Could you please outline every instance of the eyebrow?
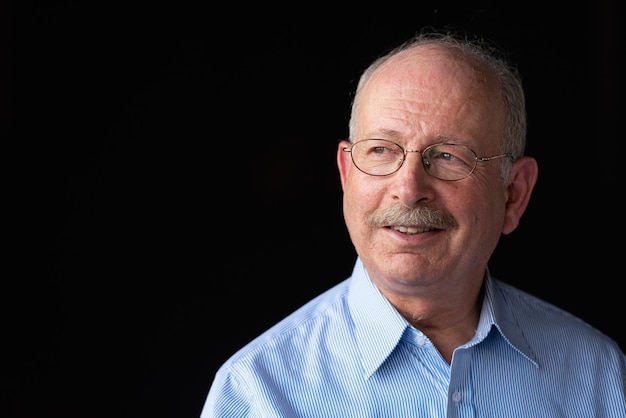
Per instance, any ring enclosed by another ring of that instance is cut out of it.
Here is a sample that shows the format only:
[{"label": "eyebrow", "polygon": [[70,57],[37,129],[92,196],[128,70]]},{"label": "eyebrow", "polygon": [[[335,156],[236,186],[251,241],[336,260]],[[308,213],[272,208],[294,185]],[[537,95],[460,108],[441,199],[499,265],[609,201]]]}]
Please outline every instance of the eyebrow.
[{"label": "eyebrow", "polygon": [[[374,131],[360,139],[386,139],[398,143],[402,143],[403,136],[400,132],[392,129],[382,128]],[[434,139],[433,144],[437,143],[454,144],[468,146],[472,145],[471,141],[464,139],[448,136],[444,134],[438,134]]]}]

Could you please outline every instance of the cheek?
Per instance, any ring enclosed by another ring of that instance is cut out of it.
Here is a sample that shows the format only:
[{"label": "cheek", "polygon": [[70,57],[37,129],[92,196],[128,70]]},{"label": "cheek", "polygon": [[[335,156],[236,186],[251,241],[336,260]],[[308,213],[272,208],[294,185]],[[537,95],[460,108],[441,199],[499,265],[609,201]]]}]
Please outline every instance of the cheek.
[{"label": "cheek", "polygon": [[457,220],[461,224],[466,224],[471,228],[479,225],[483,228],[500,228],[502,224],[504,213],[504,204],[501,189],[494,188],[492,189],[483,184],[479,186],[477,183],[476,187],[464,187],[439,193],[439,197],[442,201],[444,206]]},{"label": "cheek", "polygon": [[440,207],[454,216],[457,220],[466,219],[474,221],[478,220],[481,209],[482,202],[478,197],[477,199],[478,193],[470,192],[471,188],[453,188],[449,190],[438,190],[436,206]]},{"label": "cheek", "polygon": [[343,200],[344,200],[344,215],[350,227],[358,227],[359,224],[364,225],[364,221],[368,215],[378,208],[384,195],[384,189],[377,184],[377,182],[368,181],[369,179],[360,178],[359,174],[353,172],[347,179],[345,184]]},{"label": "cheek", "polygon": [[360,207],[367,207],[380,202],[385,193],[384,182],[380,181],[376,181],[376,179],[365,175],[359,172],[353,171],[351,175],[347,178],[345,193],[348,198],[354,201],[355,206]]},{"label": "cheek", "polygon": [[[472,199],[466,203],[465,209],[472,217],[466,220],[470,222],[470,228],[483,230],[483,232],[476,232],[476,234],[484,233],[488,235],[499,236],[503,227],[505,211],[505,203],[502,198],[502,195],[498,193],[478,193],[479,198]],[[463,215],[461,210],[459,217]]]}]

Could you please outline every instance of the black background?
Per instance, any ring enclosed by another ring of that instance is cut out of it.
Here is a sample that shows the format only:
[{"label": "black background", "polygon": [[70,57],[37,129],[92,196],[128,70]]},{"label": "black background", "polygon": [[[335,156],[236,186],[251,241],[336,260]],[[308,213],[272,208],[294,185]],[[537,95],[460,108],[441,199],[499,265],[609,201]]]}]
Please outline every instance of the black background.
[{"label": "black background", "polygon": [[528,152],[539,159],[540,174],[533,198],[519,229],[503,239],[490,266],[502,279],[573,312],[626,346],[623,318],[623,195],[621,113],[623,32],[621,6],[608,0],[555,6],[518,2],[505,7],[478,2],[463,6],[386,4],[339,14],[339,8],[305,4],[279,7],[190,3],[86,2],[22,2],[3,9],[3,75],[3,133],[6,137],[7,189],[18,194],[6,197],[7,225],[18,231],[9,239],[2,297],[5,356],[1,374],[0,417],[197,417],[217,367],[235,350],[301,304],[349,275],[355,257],[343,223],[339,180],[335,164],[336,141],[346,136],[351,94],[364,65],[426,25],[458,25],[495,41],[510,51],[524,78],[529,113]]}]

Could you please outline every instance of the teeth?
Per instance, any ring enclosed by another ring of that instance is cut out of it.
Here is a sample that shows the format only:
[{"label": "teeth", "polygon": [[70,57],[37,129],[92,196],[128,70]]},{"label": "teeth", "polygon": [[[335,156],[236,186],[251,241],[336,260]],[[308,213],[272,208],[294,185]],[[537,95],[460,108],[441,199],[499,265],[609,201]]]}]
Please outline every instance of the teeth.
[{"label": "teeth", "polygon": [[430,231],[432,229],[430,228],[417,228],[413,227],[397,226],[393,226],[392,229],[396,230],[403,233],[412,234],[416,234]]}]

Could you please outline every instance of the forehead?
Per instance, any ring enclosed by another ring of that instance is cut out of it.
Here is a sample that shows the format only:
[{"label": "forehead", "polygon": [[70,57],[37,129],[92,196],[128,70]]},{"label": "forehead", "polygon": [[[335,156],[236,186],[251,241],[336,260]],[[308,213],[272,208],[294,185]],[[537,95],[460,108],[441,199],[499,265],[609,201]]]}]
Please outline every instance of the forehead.
[{"label": "forehead", "polygon": [[430,44],[416,46],[401,52],[391,57],[374,72],[368,83],[369,87],[380,87],[381,84],[407,88],[409,90],[431,86],[469,89],[487,94],[496,90],[497,84],[495,75],[488,65],[467,53],[450,46]]},{"label": "forehead", "polygon": [[[367,125],[373,122],[377,125],[382,124],[387,128],[402,131],[410,130],[407,134],[422,132],[427,129],[438,130],[437,134],[444,135],[448,133],[464,136],[484,135],[486,129],[501,129],[504,117],[502,100],[500,96],[498,79],[489,67],[477,59],[452,48],[439,45],[421,45],[401,52],[390,58],[375,70],[362,90],[358,105],[359,119]],[[379,126],[362,126],[368,130]],[[455,132],[441,132],[447,130]]]}]

